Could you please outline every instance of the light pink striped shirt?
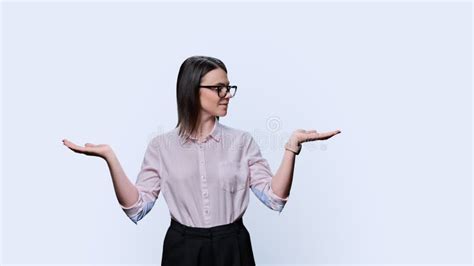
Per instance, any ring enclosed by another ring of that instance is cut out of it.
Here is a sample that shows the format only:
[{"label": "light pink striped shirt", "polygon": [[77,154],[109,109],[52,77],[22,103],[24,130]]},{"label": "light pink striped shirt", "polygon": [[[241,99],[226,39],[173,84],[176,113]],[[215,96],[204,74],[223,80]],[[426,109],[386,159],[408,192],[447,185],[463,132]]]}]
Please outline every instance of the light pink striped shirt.
[{"label": "light pink striped shirt", "polygon": [[135,184],[139,192],[139,198],[136,203],[129,207],[121,206],[126,215],[136,224],[150,211],[161,192],[168,206],[171,218],[185,225],[193,227],[210,227],[230,223],[243,216],[248,206],[250,190],[255,194],[258,199],[270,209],[281,212],[288,199],[277,196],[271,189],[272,172],[266,159],[262,157],[259,146],[249,132],[229,127],[221,123],[216,119],[211,133],[201,142],[191,137],[183,138],[178,135],[178,128],[154,137],[148,144],[140,170]]}]

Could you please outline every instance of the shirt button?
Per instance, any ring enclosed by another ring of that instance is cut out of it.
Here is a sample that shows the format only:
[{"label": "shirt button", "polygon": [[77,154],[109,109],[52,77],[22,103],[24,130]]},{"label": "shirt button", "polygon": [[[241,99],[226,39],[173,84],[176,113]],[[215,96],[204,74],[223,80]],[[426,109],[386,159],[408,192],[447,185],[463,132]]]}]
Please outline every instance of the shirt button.
[{"label": "shirt button", "polygon": [[202,179],[205,180],[205,176],[201,176]]},{"label": "shirt button", "polygon": [[204,210],[205,214],[209,214],[209,210],[207,209]]},{"label": "shirt button", "polygon": [[207,197],[208,196],[208,192],[203,192],[203,196]]}]

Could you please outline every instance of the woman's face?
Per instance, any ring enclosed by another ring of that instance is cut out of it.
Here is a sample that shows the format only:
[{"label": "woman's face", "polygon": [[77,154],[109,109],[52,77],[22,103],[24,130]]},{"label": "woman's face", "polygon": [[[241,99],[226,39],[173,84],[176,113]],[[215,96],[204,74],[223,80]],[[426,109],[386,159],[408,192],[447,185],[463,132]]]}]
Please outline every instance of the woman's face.
[{"label": "woman's face", "polygon": [[[211,89],[207,88],[200,88],[200,102],[202,107],[202,111],[205,115],[216,116],[222,117],[226,115],[229,102],[230,98],[230,93],[227,93],[224,98],[220,98],[217,94],[215,88]],[[200,85],[229,85],[229,81],[226,72],[220,68],[215,69],[210,71],[204,75],[201,79]],[[225,90],[225,88],[222,89]]]}]

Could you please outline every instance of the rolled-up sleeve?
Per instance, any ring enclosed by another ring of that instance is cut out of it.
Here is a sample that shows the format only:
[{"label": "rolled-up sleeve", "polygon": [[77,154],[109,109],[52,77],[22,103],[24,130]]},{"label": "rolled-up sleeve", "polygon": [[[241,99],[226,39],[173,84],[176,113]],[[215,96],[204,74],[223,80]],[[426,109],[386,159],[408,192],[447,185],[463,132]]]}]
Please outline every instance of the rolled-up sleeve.
[{"label": "rolled-up sleeve", "polygon": [[158,146],[158,139],[154,137],[148,144],[135,184],[139,194],[136,202],[130,206],[124,206],[119,203],[119,204],[127,216],[136,224],[152,209],[157,199],[161,189],[161,179],[159,171],[161,163],[160,162],[160,156]]},{"label": "rolled-up sleeve", "polygon": [[246,135],[247,143],[244,150],[249,169],[250,181],[250,188],[259,200],[269,208],[279,212],[280,214],[289,198],[289,196],[282,198],[276,195],[271,188],[271,184],[273,176],[270,166],[267,160],[263,158],[259,147],[253,137],[247,132]]}]

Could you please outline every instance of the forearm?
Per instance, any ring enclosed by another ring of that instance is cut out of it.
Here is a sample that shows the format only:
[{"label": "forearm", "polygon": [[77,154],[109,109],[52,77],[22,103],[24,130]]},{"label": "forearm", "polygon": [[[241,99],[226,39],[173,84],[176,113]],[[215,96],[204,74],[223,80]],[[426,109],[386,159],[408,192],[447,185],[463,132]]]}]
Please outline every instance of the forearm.
[{"label": "forearm", "polygon": [[282,198],[286,198],[289,194],[291,187],[292,182],[296,155],[292,152],[285,149],[282,161],[280,166],[276,173],[272,179],[272,189],[274,193],[278,196]]},{"label": "forearm", "polygon": [[134,205],[138,200],[138,191],[134,184],[130,181],[123,170],[119,161],[114,152],[109,152],[105,158],[111,175],[114,188],[116,196],[119,202],[123,206],[128,207]]}]

